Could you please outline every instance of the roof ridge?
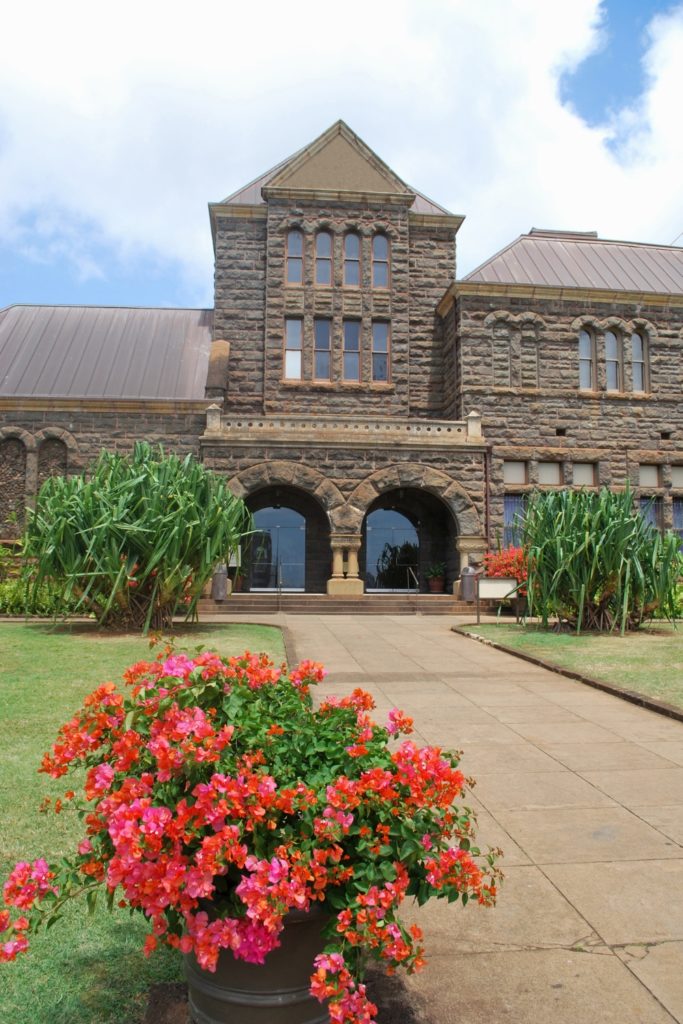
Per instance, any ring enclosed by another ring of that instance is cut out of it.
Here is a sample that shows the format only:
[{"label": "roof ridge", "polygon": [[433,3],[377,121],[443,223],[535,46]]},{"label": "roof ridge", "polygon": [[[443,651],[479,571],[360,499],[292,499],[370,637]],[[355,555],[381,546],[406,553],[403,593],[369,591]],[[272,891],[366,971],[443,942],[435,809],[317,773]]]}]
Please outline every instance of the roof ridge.
[{"label": "roof ridge", "polygon": [[100,304],[78,303],[11,303],[5,307],[0,307],[0,312],[5,312],[14,308],[37,309],[101,309],[124,310],[143,310],[183,312],[213,312],[215,307],[188,307],[166,306],[145,306]]}]

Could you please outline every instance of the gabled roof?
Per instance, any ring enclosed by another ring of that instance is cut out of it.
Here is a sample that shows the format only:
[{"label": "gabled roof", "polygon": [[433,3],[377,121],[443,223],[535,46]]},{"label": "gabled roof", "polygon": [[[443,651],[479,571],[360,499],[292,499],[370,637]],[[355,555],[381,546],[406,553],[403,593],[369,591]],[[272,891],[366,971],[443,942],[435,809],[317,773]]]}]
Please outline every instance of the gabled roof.
[{"label": "gabled roof", "polygon": [[449,211],[402,181],[343,121],[339,120],[309,145],[299,150],[223,200],[219,205],[256,206],[266,203],[261,191],[266,187],[315,188],[364,191],[414,196],[410,211],[424,215],[450,216]]},{"label": "gabled roof", "polygon": [[599,239],[596,232],[578,232],[532,229],[529,234],[521,236],[463,278],[463,282],[509,285],[538,286],[665,294],[683,294],[683,247],[667,246]]},{"label": "gabled roof", "polygon": [[204,398],[211,338],[212,311],[191,309],[131,308],[15,305],[0,311],[0,396],[75,399],[136,399],[199,400]]}]

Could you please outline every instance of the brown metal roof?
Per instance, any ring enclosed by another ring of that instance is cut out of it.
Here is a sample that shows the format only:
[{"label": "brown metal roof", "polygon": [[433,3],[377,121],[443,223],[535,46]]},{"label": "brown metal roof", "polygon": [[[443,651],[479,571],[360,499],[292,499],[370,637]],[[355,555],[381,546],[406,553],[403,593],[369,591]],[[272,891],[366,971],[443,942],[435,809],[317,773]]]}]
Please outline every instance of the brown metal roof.
[{"label": "brown metal roof", "polygon": [[683,247],[666,246],[598,239],[595,232],[552,231],[533,229],[529,234],[521,236],[465,277],[464,281],[497,284],[505,284],[677,294],[683,293]]},{"label": "brown metal roof", "polygon": [[204,399],[211,336],[212,314],[211,310],[15,305],[0,311],[0,396],[45,397],[55,398]]}]

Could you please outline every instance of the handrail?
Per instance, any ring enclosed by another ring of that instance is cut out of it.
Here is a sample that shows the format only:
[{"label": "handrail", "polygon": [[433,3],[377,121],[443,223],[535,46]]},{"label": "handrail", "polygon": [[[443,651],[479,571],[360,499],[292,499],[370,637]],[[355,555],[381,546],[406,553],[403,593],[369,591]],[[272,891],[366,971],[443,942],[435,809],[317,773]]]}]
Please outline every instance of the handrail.
[{"label": "handrail", "polygon": [[415,583],[415,588],[419,593],[419,580],[415,572],[411,566],[407,566],[407,580],[409,584],[410,582],[411,576]]}]

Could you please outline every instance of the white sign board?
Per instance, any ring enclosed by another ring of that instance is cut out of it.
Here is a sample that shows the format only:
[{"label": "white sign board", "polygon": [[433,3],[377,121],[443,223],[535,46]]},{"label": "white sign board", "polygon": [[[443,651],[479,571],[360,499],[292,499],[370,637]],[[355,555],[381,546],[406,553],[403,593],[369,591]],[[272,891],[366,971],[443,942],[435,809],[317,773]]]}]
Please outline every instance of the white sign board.
[{"label": "white sign board", "polygon": [[518,585],[516,579],[512,578],[499,578],[487,577],[481,576],[478,581],[479,595],[480,599],[503,599],[511,595],[516,589]]}]

